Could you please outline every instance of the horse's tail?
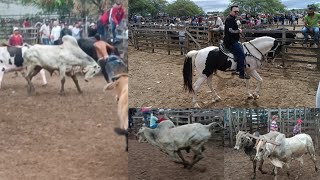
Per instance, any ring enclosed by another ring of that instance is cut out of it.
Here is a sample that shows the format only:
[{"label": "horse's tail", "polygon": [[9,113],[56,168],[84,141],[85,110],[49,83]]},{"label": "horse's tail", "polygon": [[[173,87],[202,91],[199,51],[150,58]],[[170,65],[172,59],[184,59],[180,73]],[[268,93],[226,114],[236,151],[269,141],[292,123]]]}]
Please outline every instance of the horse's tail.
[{"label": "horse's tail", "polygon": [[197,55],[198,51],[193,50],[189,52],[186,55],[184,64],[183,69],[184,88],[185,91],[194,92],[192,85],[192,79],[193,75],[192,66],[192,59]]}]

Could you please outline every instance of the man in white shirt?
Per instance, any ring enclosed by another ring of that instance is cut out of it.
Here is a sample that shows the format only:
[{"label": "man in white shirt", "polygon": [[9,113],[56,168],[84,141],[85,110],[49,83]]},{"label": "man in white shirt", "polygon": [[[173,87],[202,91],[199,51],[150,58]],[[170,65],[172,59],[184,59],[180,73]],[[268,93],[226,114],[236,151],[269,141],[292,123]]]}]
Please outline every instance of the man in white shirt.
[{"label": "man in white shirt", "polygon": [[42,44],[47,45],[49,44],[50,31],[49,22],[47,21],[46,20],[45,24],[42,25],[39,32],[40,32],[42,41]]},{"label": "man in white shirt", "polygon": [[211,26],[213,26],[212,30],[215,31],[219,32],[223,32],[224,30],[224,25],[221,19],[221,18],[216,15],[215,16],[214,14],[213,19]]},{"label": "man in white shirt", "polygon": [[62,27],[58,26],[58,22],[56,21],[53,22],[53,27],[51,33],[51,40],[52,40],[54,45],[59,45],[60,43],[59,39],[60,37],[61,28]]},{"label": "man in white shirt", "polygon": [[81,36],[80,35],[81,32],[80,31],[79,25],[80,26],[78,22],[77,24],[76,22],[75,27],[73,27],[72,31],[72,35],[75,39],[79,40],[77,39],[80,39]]}]

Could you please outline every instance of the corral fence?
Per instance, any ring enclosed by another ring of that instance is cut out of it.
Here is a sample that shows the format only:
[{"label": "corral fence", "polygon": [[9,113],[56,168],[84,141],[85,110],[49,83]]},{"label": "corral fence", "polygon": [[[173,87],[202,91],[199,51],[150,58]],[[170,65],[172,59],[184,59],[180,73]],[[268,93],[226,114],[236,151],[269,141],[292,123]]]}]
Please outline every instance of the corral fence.
[{"label": "corral fence", "polygon": [[[51,23],[56,20],[58,20],[61,22],[65,22],[71,25],[76,22],[80,20],[83,20],[83,22],[95,22],[97,18],[89,17],[85,18],[87,19],[83,19],[80,17],[76,16],[72,16],[60,17],[57,15],[42,14],[44,15],[27,15],[23,16],[19,15],[11,15],[1,16],[0,14],[0,40],[8,41],[10,35],[12,35],[14,27],[18,27],[21,35],[23,36],[24,42],[31,44],[41,43],[40,42],[40,36],[39,32],[41,25],[47,21],[51,22]],[[27,18],[28,16],[31,27],[26,28],[22,28],[23,21]]]},{"label": "corral fence", "polygon": [[279,132],[284,133],[288,137],[293,137],[293,129],[296,124],[296,119],[301,119],[305,122],[302,123],[302,133],[309,134],[312,138],[316,148],[319,148],[320,122],[319,117],[320,113],[319,109],[312,108],[276,109],[235,109],[229,108],[224,110],[225,112],[225,117],[224,121],[225,129],[225,144],[227,144],[232,148],[235,144],[235,136],[239,130],[250,132],[252,134],[253,132],[258,131],[262,134],[268,133],[270,130],[270,126],[271,120],[273,115],[278,115],[278,119],[277,123],[279,128]]},{"label": "corral fence", "polygon": [[[153,53],[157,50],[164,50],[171,54],[171,52],[179,52],[182,54],[194,49],[200,49],[212,45],[218,46],[221,41],[223,36],[221,33],[212,31],[208,26],[186,26],[182,27],[176,26],[165,26],[161,24],[157,25],[143,25],[130,25],[129,34],[129,40],[134,47],[138,50],[149,50]],[[302,47],[303,38],[286,38],[288,33],[301,36],[301,30],[264,30],[246,29],[242,32],[246,34],[257,33],[262,33],[266,35],[278,33],[282,35],[282,37],[276,39],[283,44],[290,42],[293,44],[282,46],[281,53],[280,60],[284,67],[287,62],[290,63],[298,62],[296,63],[316,64],[319,70],[320,66],[320,48]],[[179,45],[179,31],[185,30],[185,38],[183,43]],[[241,37],[242,42],[254,39],[254,37]],[[312,53],[298,53],[294,50],[302,50],[309,51]],[[299,27],[303,27],[297,24],[294,28]],[[285,25],[280,27],[286,27]],[[309,57],[307,59],[303,57]]]},{"label": "corral fence", "polygon": [[[224,110],[204,109],[191,109],[187,110],[173,109],[167,109],[169,110],[165,110],[165,116],[167,117],[177,126],[194,123],[200,123],[205,125],[209,124],[213,122],[218,122],[223,123]],[[134,124],[134,125],[131,130],[132,132],[137,133],[140,127],[142,127],[144,123],[144,121],[142,113],[137,108],[137,112],[132,117]],[[224,143],[223,134],[223,132],[219,133],[215,133],[214,137],[212,138],[215,140],[221,141],[222,145]],[[154,110],[152,111],[156,111],[158,110]]]}]

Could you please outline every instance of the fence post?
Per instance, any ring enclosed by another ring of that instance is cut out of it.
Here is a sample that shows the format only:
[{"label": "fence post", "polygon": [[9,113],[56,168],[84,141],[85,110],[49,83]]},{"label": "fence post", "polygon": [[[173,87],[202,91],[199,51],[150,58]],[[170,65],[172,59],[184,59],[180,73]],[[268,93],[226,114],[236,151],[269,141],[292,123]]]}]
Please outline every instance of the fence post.
[{"label": "fence post", "polygon": [[320,47],[318,47],[318,51],[316,48],[315,52],[317,53],[317,70],[320,70],[320,48],[319,50]]},{"label": "fence post", "polygon": [[281,55],[283,67],[285,67],[284,59],[285,55],[284,56],[286,45],[285,46],[286,38],[286,30],[282,29],[282,42],[281,42],[283,46],[282,47],[281,52],[282,50],[282,57]]},{"label": "fence post", "polygon": [[229,122],[229,128],[230,142],[231,148],[233,145],[233,130],[232,125],[231,112],[231,108],[228,108],[227,115]]}]

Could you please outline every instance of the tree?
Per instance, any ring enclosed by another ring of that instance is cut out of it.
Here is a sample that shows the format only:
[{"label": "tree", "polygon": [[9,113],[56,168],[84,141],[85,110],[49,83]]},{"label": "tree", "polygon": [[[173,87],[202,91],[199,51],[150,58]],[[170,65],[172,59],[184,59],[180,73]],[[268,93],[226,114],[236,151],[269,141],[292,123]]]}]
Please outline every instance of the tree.
[{"label": "tree", "polygon": [[174,16],[179,16],[177,17],[186,16],[192,16],[204,14],[204,12],[202,8],[198,6],[193,2],[190,0],[177,0],[173,3],[168,5],[166,9],[166,11],[169,15]]},{"label": "tree", "polygon": [[167,2],[166,0],[129,0],[129,14],[130,18],[131,16],[139,14],[143,16],[146,16],[150,14],[153,18],[154,17],[160,12],[163,12],[166,6]]},{"label": "tree", "polygon": [[239,5],[240,13],[245,13],[250,14],[255,16],[256,15],[259,13],[265,13],[274,14],[278,12],[285,12],[285,6],[279,1],[281,0],[261,0],[257,1],[253,0],[231,0],[231,2],[229,6],[224,12],[225,15],[229,14],[230,10],[230,6],[233,4],[235,4]]},{"label": "tree", "polygon": [[43,11],[53,13],[51,12],[56,12],[60,15],[65,15],[70,13],[74,6],[74,1],[72,0],[20,0],[22,4],[31,4],[36,6],[43,10]]}]

